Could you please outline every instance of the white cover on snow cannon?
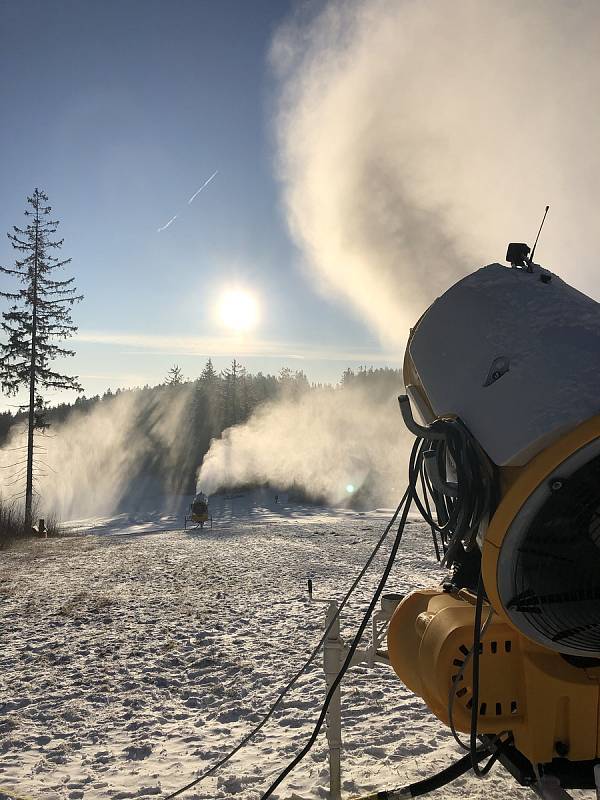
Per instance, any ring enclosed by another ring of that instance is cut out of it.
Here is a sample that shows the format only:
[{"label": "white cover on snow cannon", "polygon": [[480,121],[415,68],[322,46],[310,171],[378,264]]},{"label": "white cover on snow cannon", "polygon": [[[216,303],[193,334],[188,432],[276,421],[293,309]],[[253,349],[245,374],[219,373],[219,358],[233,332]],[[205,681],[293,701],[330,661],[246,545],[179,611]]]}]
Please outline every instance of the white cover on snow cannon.
[{"label": "white cover on snow cannon", "polygon": [[192,513],[197,514],[206,514],[208,511],[208,499],[206,495],[202,492],[198,492],[195,497],[191,505]]},{"label": "white cover on snow cannon", "polygon": [[436,416],[455,415],[462,420],[493,461],[500,466],[521,466],[562,434],[600,412],[600,304],[568,285],[558,277],[535,266],[533,272],[491,264],[459,281],[432,304],[416,325],[408,345],[408,354],[421,386],[412,391],[412,400],[421,390]]}]

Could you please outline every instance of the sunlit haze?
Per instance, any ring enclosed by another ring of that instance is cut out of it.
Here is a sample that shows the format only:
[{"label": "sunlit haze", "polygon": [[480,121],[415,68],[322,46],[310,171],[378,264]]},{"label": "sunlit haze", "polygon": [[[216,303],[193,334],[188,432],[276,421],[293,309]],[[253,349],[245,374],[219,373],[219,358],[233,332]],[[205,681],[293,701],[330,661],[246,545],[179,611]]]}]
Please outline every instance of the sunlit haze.
[{"label": "sunlit haze", "polygon": [[[301,364],[312,380],[336,382],[347,365],[394,362],[367,326],[333,296],[323,296],[306,276],[305,257],[292,242],[282,208],[273,137],[277,82],[268,57],[275,32],[295,10],[291,0],[221,0],[214,2],[146,0],[89,2],[23,0],[18,3],[0,2],[0,69],[6,79],[0,88],[4,118],[0,133],[0,165],[3,191],[0,200],[0,264],[11,267],[15,255],[4,233],[24,224],[26,199],[37,185],[46,191],[65,244],[60,255],[73,258],[69,269],[85,299],[73,311],[79,332],[72,342],[76,355],[60,367],[78,376],[87,396],[115,388],[160,383],[175,362],[188,380],[198,378],[209,356],[219,371],[238,358],[249,371],[276,374],[285,366]],[[254,328],[252,345],[241,352],[232,345],[232,333],[215,312],[221,290],[229,285],[250,288],[260,301],[260,329]],[[74,399],[71,393],[47,393],[52,402]]]},{"label": "sunlit haze", "polygon": [[236,332],[244,332],[251,331],[256,325],[258,321],[258,306],[257,301],[253,294],[246,290],[237,288],[226,290],[220,298],[218,309],[220,320],[225,327]]}]

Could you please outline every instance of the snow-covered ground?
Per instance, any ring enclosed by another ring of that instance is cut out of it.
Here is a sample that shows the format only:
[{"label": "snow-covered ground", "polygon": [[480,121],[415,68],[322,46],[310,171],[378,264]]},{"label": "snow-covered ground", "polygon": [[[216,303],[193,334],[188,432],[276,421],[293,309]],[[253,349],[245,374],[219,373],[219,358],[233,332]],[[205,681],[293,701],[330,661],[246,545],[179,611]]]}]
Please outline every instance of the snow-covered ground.
[{"label": "snow-covered ground", "polygon": [[[180,518],[150,514],[74,523],[77,535],[55,540],[35,541],[0,555],[0,606],[2,613],[2,647],[0,653],[0,797],[67,798],[158,798],[183,785],[226,753],[261,719],[280,688],[304,661],[322,632],[325,606],[309,602],[305,584],[311,576],[319,598],[341,598],[368,556],[390,516],[385,511],[362,513],[296,507],[266,497],[236,497],[213,502],[214,528],[183,532]],[[376,788],[392,788],[431,774],[462,755],[444,727],[399,682],[390,668],[380,665],[372,669],[356,665],[343,681],[343,777],[345,798]],[[191,800],[231,797],[255,799],[305,742],[326,693],[320,657],[255,740],[212,778],[182,796]],[[439,582],[426,529],[413,519],[387,588],[400,591]],[[276,796],[282,799],[327,797],[328,773],[325,733]],[[434,797],[506,798],[534,797],[496,768],[485,782],[466,775]],[[350,639],[374,587],[389,548],[388,543],[343,616],[343,633]]]}]

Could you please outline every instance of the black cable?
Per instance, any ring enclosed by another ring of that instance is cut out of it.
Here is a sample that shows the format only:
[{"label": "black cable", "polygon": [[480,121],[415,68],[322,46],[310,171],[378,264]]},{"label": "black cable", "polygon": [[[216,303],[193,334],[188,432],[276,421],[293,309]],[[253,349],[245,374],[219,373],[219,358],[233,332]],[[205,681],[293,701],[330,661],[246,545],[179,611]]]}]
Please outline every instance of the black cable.
[{"label": "black cable", "polygon": [[[420,796],[442,788],[470,770],[472,766],[472,758],[470,753],[434,775],[403,787],[390,790],[380,790],[361,797],[355,800],[403,800]],[[510,736],[507,740],[498,742],[496,754],[498,758],[504,749],[513,742]],[[476,751],[475,757],[478,763],[484,760],[489,754],[487,747]]]},{"label": "black cable", "polygon": [[[484,744],[483,750],[477,750],[477,729],[478,711],[474,714],[473,709],[479,709],[479,657],[481,649],[480,645],[483,637],[492,620],[494,613],[491,604],[485,622],[481,626],[483,603],[485,595],[481,574],[478,581],[477,603],[481,599],[481,610],[477,619],[477,605],[474,623],[474,641],[451,685],[449,692],[448,709],[449,726],[452,734],[459,746],[468,752],[467,758],[473,758],[476,751],[478,755],[477,763],[484,759],[478,757],[480,753],[493,756],[483,770],[473,767],[476,775],[481,778],[488,773],[498,757],[498,753],[493,752],[494,746],[500,750],[512,741],[512,734],[506,730],[495,735],[489,744]],[[471,723],[469,743],[465,744],[456,731],[453,718],[453,708],[457,690],[457,685],[469,664],[473,658],[473,687],[471,711]],[[509,736],[507,740],[501,740],[504,735]]]},{"label": "black cable", "polygon": [[[455,762],[434,775],[398,789],[377,792],[362,798],[359,800],[400,800],[400,798],[412,798],[421,796],[444,787],[470,770],[472,765],[471,755],[467,754]],[[487,751],[478,751],[477,756],[479,762],[488,756]]]},{"label": "black cable", "polygon": [[195,779],[174,792],[166,796],[163,800],[171,800],[197,785],[210,776],[226,763],[250,741],[255,737],[271,717],[287,694],[305,672],[318,654],[327,636],[358,585],[368,570],[388,535],[409,495],[409,489],[407,488],[393,515],[366,562],[343,598],[336,612],[307,660],[282,689],[275,700],[261,720],[237,745],[215,764]]},{"label": "black cable", "polygon": [[[356,650],[373,611],[384,588],[394,563],[399,547],[412,501],[416,493],[416,485],[419,473],[417,468],[409,477],[409,485],[403,499],[406,497],[397,533],[384,571],[356,633],[350,645],[345,659],[336,677],[328,691],[319,716],[312,733],[304,747],[284,769],[261,797],[260,800],[267,800],[275,790],[295,768],[309,752],[317,738],[325,720],[327,711],[335,692],[349,667]],[[419,451],[419,440],[414,443],[411,459]]]},{"label": "black cable", "polygon": [[[472,746],[463,742],[458,733],[454,724],[453,711],[458,685],[474,654],[474,648],[472,647],[465,656],[463,663],[451,684],[448,701],[448,712],[449,726],[452,734],[455,740],[461,748],[469,752]],[[491,606],[485,622],[481,628],[480,639],[482,638],[492,620],[493,614],[493,610]]]},{"label": "black cable", "polygon": [[417,797],[439,789],[445,786],[467,772],[471,769],[474,757],[479,762],[488,756],[488,750],[481,750],[476,752],[475,756],[468,754],[435,775],[409,785],[407,788],[410,792],[409,797]]},{"label": "black cable", "polygon": [[[477,536],[495,509],[499,495],[496,469],[461,420],[457,418],[438,418],[430,426],[417,426],[412,419],[408,398],[402,396],[399,400],[405,423],[417,436],[418,445],[411,453],[409,476],[419,469],[423,500],[415,493],[415,502],[423,518],[430,527],[438,560],[439,556],[436,533],[440,536],[444,556],[441,561],[444,566],[455,567],[454,578],[459,586],[471,585],[475,578],[470,566],[474,559],[467,555],[477,547]],[[497,758],[495,754],[483,768],[479,767],[477,744],[477,728],[479,712],[479,661],[481,638],[492,617],[492,608],[482,630],[482,612],[485,593],[479,566],[478,571],[477,596],[473,632],[474,642],[450,688],[448,703],[449,724],[453,735],[458,744],[469,752],[474,773],[479,777],[488,773]],[[456,731],[453,721],[453,707],[458,681],[472,659],[473,689],[469,746],[464,744]],[[448,478],[449,471],[454,473],[451,482]],[[432,505],[435,509],[435,518],[432,512]]]},{"label": "black cable", "polygon": [[[428,489],[429,488],[426,482],[426,470],[421,470],[420,474],[421,490],[425,507],[430,518],[431,516],[431,510],[429,502]],[[438,544],[436,527],[430,526],[436,557],[438,564],[441,560],[440,549]]]},{"label": "black cable", "polygon": [[[327,710],[335,692],[350,664],[374,608],[390,573],[399,546],[411,503],[414,500],[423,517],[433,530],[438,531],[446,551],[444,560],[449,566],[453,563],[455,551],[464,543],[469,546],[491,504],[493,482],[489,479],[489,473],[479,447],[466,428],[458,419],[436,421],[429,429],[422,428],[423,436],[415,440],[409,461],[409,495],[404,508],[397,535],[383,575],[355,636],[349,648],[345,661],[327,694],[317,722],[306,745],[281,773],[259,800],[266,800],[310,750],[318,735],[325,719]],[[457,476],[455,498],[433,486],[425,470],[425,450],[434,452],[440,476],[445,479],[448,458],[455,465]],[[422,503],[416,488],[420,477],[422,487],[426,485],[431,490],[436,509],[437,520],[433,518],[426,494]]]},{"label": "black cable", "polygon": [[497,759],[499,753],[494,754],[483,768],[479,767],[479,762],[476,758],[477,750],[477,731],[479,711],[479,661],[481,642],[481,622],[485,592],[482,578],[480,573],[477,591],[477,597],[475,609],[473,653],[472,661],[473,683],[471,714],[470,747],[470,755],[473,772],[479,778],[486,776]]},{"label": "black cable", "polygon": [[[421,473],[421,487],[424,494],[423,500],[415,495],[415,502],[423,518],[433,531],[439,533],[444,553],[443,564],[450,567],[461,558],[461,554],[475,546],[477,533],[496,502],[496,475],[493,466],[469,431],[459,419],[438,419],[428,428],[420,428],[419,448],[412,458],[411,469],[419,462]],[[449,467],[456,473],[456,481],[449,484],[447,476]],[[434,470],[439,479],[439,484],[433,480],[429,470]],[[435,517],[432,513],[431,505],[435,508]]]},{"label": "black cable", "polygon": [[[199,783],[225,763],[256,735],[272,715],[284,697],[313,661],[335,621],[372,561],[398,516],[400,509],[404,506],[396,537],[384,572],[338,674],[327,694],[314,730],[302,751],[293,759],[260,799],[266,800],[311,749],[321,729],[332,698],[348,668],[391,571],[400,543],[411,504],[414,500],[424,520],[430,526],[437,555],[438,550],[436,533],[439,533],[444,565],[451,566],[460,558],[460,554],[473,547],[481,524],[489,513],[495,499],[495,475],[488,459],[462,422],[457,419],[444,419],[435,421],[429,428],[420,428],[409,461],[409,485],[388,526],[363,569],[345,597],[319,642],[303,666],[286,685],[262,720],[235,748],[216,764],[196,779],[164,799],[171,800]],[[449,491],[435,485],[427,471],[424,455],[427,451],[435,458],[437,471],[443,483],[447,480],[448,463],[456,470],[456,482]],[[486,767],[475,774],[486,774],[495,759],[494,755]],[[478,640],[481,634],[481,610],[475,635]],[[471,742],[471,753],[474,769],[478,769],[474,749]],[[418,496],[417,485],[420,478],[423,500]],[[430,496],[437,512],[434,519],[429,500]],[[478,665],[478,642],[476,656]]]}]

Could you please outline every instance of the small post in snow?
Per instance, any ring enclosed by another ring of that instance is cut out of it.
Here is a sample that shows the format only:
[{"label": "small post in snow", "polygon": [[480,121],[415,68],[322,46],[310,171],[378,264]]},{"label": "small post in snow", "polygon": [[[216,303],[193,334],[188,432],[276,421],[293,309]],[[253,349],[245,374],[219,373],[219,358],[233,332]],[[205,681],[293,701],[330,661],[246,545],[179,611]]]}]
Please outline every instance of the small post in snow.
[{"label": "small post in snow", "polygon": [[[327,737],[329,749],[330,789],[330,800],[341,800],[341,750],[342,746],[341,727],[341,696],[339,685],[334,693],[327,712]],[[326,618],[326,629],[331,625],[324,644],[324,668],[328,693],[338,675],[343,661],[343,645],[340,634],[340,625],[337,601],[330,601],[328,607]]]}]

